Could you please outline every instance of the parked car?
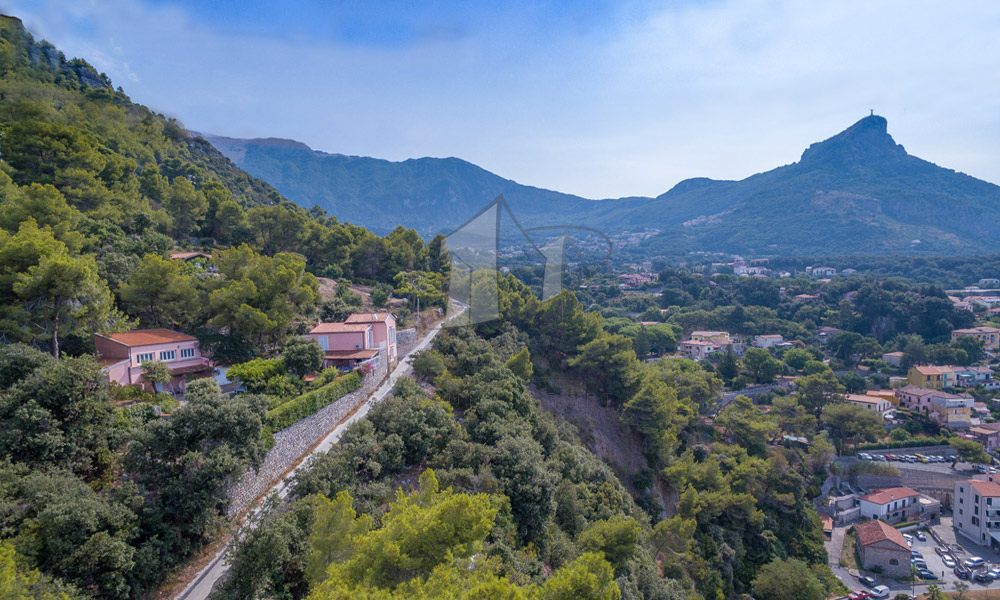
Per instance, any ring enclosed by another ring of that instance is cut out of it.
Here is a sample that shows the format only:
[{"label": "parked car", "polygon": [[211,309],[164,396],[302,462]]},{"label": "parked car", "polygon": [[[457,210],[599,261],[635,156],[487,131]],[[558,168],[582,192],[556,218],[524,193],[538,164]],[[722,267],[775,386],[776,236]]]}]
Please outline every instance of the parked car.
[{"label": "parked car", "polygon": [[996,566],[995,566],[989,570],[988,573],[994,580],[1000,579],[1000,567]]},{"label": "parked car", "polygon": [[891,461],[892,461],[896,460],[897,456],[891,454],[887,454],[883,456],[885,456],[886,460]]},{"label": "parked car", "polygon": [[927,566],[926,562],[920,558],[911,558],[911,563],[919,569],[922,570],[926,570]]},{"label": "parked car", "polygon": [[935,546],[934,549],[935,553],[936,553],[941,556],[947,554],[947,550],[944,548],[939,546]]},{"label": "parked car", "polygon": [[862,590],[857,590],[848,595],[848,600],[867,600],[872,596],[869,592]]},{"label": "parked car", "polygon": [[918,531],[915,533],[915,537],[920,541],[925,541],[928,539],[923,531]]},{"label": "parked car", "polygon": [[888,598],[890,593],[890,589],[884,585],[879,585],[872,589],[870,596],[873,598]]},{"label": "parked car", "polygon": [[960,564],[954,567],[953,571],[959,579],[969,579],[971,575],[971,570],[964,566]]},{"label": "parked car", "polygon": [[921,552],[915,550],[911,550],[911,558],[923,558],[923,556]]},{"label": "parked car", "polygon": [[858,459],[861,460],[871,460],[871,455],[866,453],[859,453],[858,455]]},{"label": "parked car", "polygon": [[863,576],[858,579],[862,584],[868,587],[874,587],[876,584],[875,580],[869,576]]},{"label": "parked car", "polygon": [[956,561],[952,556],[948,555],[942,555],[942,561],[946,568],[952,568],[956,567]]},{"label": "parked car", "polygon": [[937,580],[940,578],[931,571],[925,568],[919,568],[918,572],[918,576],[922,579],[929,580]]},{"label": "parked car", "polygon": [[985,565],[985,560],[981,557],[973,556],[962,562],[964,566],[970,569],[977,569]]},{"label": "parked car", "polygon": [[972,580],[978,583],[987,584],[993,582],[993,577],[986,571],[978,571],[973,575]]},{"label": "parked car", "polygon": [[979,473],[984,474],[988,473],[988,468],[984,465],[976,465],[976,469]]}]

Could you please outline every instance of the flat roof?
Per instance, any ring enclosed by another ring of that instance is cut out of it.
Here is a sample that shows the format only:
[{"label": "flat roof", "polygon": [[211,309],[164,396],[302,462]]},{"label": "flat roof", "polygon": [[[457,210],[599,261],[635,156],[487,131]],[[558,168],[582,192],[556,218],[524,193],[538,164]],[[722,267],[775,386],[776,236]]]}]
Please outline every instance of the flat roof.
[{"label": "flat roof", "polygon": [[309,334],[347,333],[362,333],[370,329],[371,325],[366,323],[320,323],[310,331]]},{"label": "flat roof", "polygon": [[172,330],[168,329],[149,329],[147,330],[137,330],[121,333],[112,333],[105,336],[102,336],[130,347],[134,347],[184,341],[198,341],[195,337]]}]

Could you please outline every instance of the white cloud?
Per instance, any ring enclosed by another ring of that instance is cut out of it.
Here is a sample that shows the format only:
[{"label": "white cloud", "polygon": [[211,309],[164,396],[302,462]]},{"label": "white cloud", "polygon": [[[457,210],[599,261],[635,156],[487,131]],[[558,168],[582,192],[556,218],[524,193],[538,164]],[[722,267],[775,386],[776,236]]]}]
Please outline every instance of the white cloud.
[{"label": "white cloud", "polygon": [[501,13],[467,27],[441,25],[422,30],[419,43],[403,46],[354,45],[306,36],[252,36],[198,22],[183,10],[131,0],[90,1],[48,0],[40,4],[8,2],[7,9],[69,54],[83,56],[107,73],[135,99],[179,118],[192,129],[230,135],[290,137],[327,151],[401,159],[419,156],[459,156],[519,182],[595,197],[659,194],[686,177],[738,178],[796,160],[807,144],[837,133],[873,109],[889,119],[890,133],[913,154],[986,179],[1000,182],[1000,64],[1000,3],[866,2],[713,2],[665,8],[633,5],[607,16],[604,26],[552,26]]}]

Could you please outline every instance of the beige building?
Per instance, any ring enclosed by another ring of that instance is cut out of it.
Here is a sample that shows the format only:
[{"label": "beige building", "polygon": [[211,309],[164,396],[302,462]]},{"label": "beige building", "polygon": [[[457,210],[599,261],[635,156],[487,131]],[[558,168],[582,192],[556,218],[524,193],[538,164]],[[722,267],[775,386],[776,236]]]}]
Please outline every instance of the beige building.
[{"label": "beige building", "polygon": [[983,342],[983,348],[988,351],[993,352],[997,351],[1000,346],[1000,328],[990,327],[973,327],[975,328],[959,329],[953,330],[951,334],[951,340],[955,341],[961,336],[971,336]]},{"label": "beige building", "polygon": [[867,395],[853,394],[847,394],[845,397],[846,401],[853,403],[878,414],[883,415],[892,408],[892,403],[885,398],[881,397]]},{"label": "beige building", "polygon": [[855,525],[857,547],[861,560],[861,567],[867,570],[880,569],[883,574],[892,577],[910,577],[910,551],[900,531],[878,519]]}]

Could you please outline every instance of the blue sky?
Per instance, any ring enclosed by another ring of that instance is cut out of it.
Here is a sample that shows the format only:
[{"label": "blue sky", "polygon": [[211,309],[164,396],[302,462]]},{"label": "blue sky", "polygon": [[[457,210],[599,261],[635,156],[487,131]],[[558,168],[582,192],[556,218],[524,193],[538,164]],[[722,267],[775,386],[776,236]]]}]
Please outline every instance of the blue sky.
[{"label": "blue sky", "polygon": [[124,0],[0,0],[2,11],[21,17],[32,32],[103,70],[135,100],[177,118],[191,129],[238,137],[294,138],[324,151],[400,160],[424,156],[457,156],[519,182],[595,198],[660,194],[687,177],[739,178],[795,161],[807,144],[832,136],[872,110],[888,118],[890,133],[914,155],[997,183],[1000,177],[1000,2],[943,3],[912,0],[813,2],[782,0],[646,2],[520,2],[497,4],[458,2],[311,2]]}]

